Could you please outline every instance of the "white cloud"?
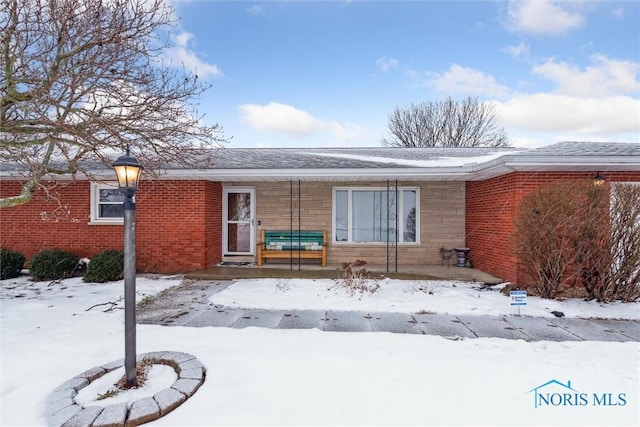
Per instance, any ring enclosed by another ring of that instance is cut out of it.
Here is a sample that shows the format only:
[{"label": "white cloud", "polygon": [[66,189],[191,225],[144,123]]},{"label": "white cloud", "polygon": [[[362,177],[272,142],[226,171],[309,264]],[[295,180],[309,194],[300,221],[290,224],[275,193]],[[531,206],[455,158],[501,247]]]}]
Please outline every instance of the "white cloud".
[{"label": "white cloud", "polygon": [[328,121],[314,117],[307,112],[285,104],[271,102],[267,105],[243,104],[239,108],[243,121],[253,129],[275,133],[285,134],[298,139],[314,136],[323,132],[330,132],[341,141],[350,142],[360,141],[368,135],[369,131],[355,124],[344,124],[334,121]]},{"label": "white cloud", "polygon": [[508,95],[510,91],[508,87],[498,84],[493,76],[485,74],[481,71],[476,70],[453,64],[449,70],[442,74],[434,74],[435,78],[433,78],[431,82],[439,92],[450,94],[453,93],[462,93],[468,95],[481,95],[495,97],[503,97]]},{"label": "white cloud", "polygon": [[507,8],[507,27],[513,31],[536,34],[559,34],[580,27],[584,24],[585,20],[584,16],[579,9],[583,3],[579,2],[555,1],[551,0],[518,0],[514,1],[510,1]]},{"label": "white cloud", "polygon": [[613,9],[611,12],[612,15],[617,18],[623,18],[625,14],[625,12],[624,8],[620,6]]},{"label": "white cloud", "polygon": [[[573,139],[588,140],[637,140],[640,133],[640,100],[638,96],[640,89],[640,63],[610,59],[603,55],[590,56],[591,64],[583,67],[570,65],[564,62],[549,60],[532,68],[532,73],[553,82],[555,86],[552,91],[545,93],[518,94],[506,101],[496,103],[503,124],[512,134],[522,131],[544,136],[552,141]],[[527,139],[516,142],[521,146],[533,143]]]},{"label": "white cloud", "polygon": [[593,65],[588,66],[583,70],[578,67],[568,65],[567,63],[550,60],[533,68],[534,73],[552,81],[558,85],[555,92],[559,94],[581,97],[591,97],[636,94],[640,92],[640,82],[637,77],[640,70],[640,64],[628,61],[621,61],[610,59],[603,55],[593,55],[591,58]]},{"label": "white cloud", "polygon": [[396,68],[398,67],[399,63],[396,59],[384,56],[386,57],[377,58],[376,63],[376,64],[383,72],[387,72],[391,69]]},{"label": "white cloud", "polygon": [[177,34],[173,36],[173,40],[176,45],[181,47],[185,47],[187,46],[189,41],[193,38],[193,34],[187,32],[183,32]]},{"label": "white cloud", "polygon": [[263,6],[261,5],[256,4],[251,6],[246,9],[250,14],[255,15],[260,15],[264,13],[265,11]]},{"label": "white cloud", "polygon": [[528,149],[537,148],[542,146],[547,145],[551,142],[557,142],[563,140],[569,140],[572,138],[566,139],[560,139],[556,138],[550,141],[548,136],[544,136],[536,138],[535,136],[527,135],[518,135],[514,136],[510,136],[510,141],[512,146],[518,148],[523,148]]},{"label": "white cloud", "polygon": [[239,108],[245,122],[251,127],[258,130],[264,130],[272,132],[288,134],[298,138],[310,135],[314,133],[321,127],[319,121],[305,111],[297,109],[293,106],[272,102],[267,105],[245,104],[240,106]]},{"label": "white cloud", "polygon": [[571,134],[580,137],[586,136],[590,137],[624,133],[640,133],[640,100],[625,96],[613,96],[598,98],[580,98],[557,94],[539,93],[518,95],[503,103],[496,102],[501,119],[506,127],[515,127],[532,131]]},{"label": "white cloud", "polygon": [[340,140],[346,142],[354,143],[366,139],[370,133],[368,130],[356,124],[350,124],[344,125],[337,122],[330,122],[326,123],[326,127]]},{"label": "white cloud", "polygon": [[214,77],[215,78],[222,77],[223,74],[216,64],[210,64],[199,58],[195,52],[188,47],[189,43],[193,38],[193,34],[187,32],[183,32],[172,36],[173,45],[167,49],[165,55],[171,62],[173,66],[179,65],[183,65],[186,69],[195,73],[202,78]]},{"label": "white cloud", "polygon": [[530,47],[527,43],[522,42],[517,45],[509,45],[502,49],[502,51],[512,57],[517,58],[522,57],[526,58],[529,57]]}]

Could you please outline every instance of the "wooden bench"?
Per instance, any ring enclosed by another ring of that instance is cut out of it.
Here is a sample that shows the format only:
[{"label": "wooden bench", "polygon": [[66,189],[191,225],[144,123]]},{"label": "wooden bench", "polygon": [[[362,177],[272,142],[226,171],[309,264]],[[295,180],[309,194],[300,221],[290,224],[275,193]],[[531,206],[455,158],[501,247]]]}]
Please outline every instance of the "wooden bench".
[{"label": "wooden bench", "polygon": [[326,231],[270,231],[262,230],[261,235],[261,239],[257,244],[257,265],[261,266],[265,259],[271,258],[280,259],[320,259],[323,267],[326,267],[326,256],[327,250]]}]

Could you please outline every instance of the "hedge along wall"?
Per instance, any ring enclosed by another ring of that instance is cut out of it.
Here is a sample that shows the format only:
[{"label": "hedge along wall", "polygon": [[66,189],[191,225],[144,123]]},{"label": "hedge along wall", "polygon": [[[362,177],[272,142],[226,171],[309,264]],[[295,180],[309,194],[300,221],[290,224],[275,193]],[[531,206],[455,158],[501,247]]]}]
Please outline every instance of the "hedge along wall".
[{"label": "hedge along wall", "polygon": [[[573,173],[563,172],[517,172],[483,181],[466,182],[466,245],[473,250],[470,255],[475,267],[512,283],[525,284],[527,276],[523,267],[518,264],[513,248],[512,234],[514,230],[514,220],[519,202],[532,190],[553,182],[565,180],[593,179],[598,171]],[[610,182],[623,182],[640,181],[640,172],[604,172],[599,172]]]},{"label": "hedge along wall", "polygon": [[[182,272],[209,267],[221,260],[221,184],[204,181],[143,181],[136,196],[136,249],[138,271],[165,273]],[[90,214],[90,183],[86,181],[61,182],[55,189],[63,209],[58,209],[58,202],[46,199],[44,194],[37,194],[32,201],[24,205],[0,210],[0,246],[22,252],[28,259],[42,249],[57,248],[70,251],[81,257],[90,257],[104,249],[123,249],[123,225],[89,224]],[[0,184],[0,196],[4,197],[19,194],[20,183],[2,180]]]}]

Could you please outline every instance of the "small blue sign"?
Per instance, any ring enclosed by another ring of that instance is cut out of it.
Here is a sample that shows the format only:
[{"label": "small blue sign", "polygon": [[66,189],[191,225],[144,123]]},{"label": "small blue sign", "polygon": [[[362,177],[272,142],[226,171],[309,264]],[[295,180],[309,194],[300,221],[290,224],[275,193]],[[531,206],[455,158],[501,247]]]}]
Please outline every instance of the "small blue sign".
[{"label": "small blue sign", "polygon": [[511,306],[526,306],[527,304],[527,295],[526,291],[522,290],[511,290],[510,293],[511,302]]}]

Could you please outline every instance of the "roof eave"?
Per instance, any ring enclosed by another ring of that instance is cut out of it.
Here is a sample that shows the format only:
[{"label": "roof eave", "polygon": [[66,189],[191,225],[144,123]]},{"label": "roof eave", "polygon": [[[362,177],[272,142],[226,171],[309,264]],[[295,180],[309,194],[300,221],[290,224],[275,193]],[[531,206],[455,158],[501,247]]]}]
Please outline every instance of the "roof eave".
[{"label": "roof eave", "polygon": [[518,171],[529,172],[547,172],[554,171],[559,172],[564,171],[568,172],[603,171],[640,171],[640,162],[637,156],[609,156],[603,157],[585,156],[581,157],[567,156],[557,156],[553,157],[545,156],[527,156],[520,155],[516,156],[504,156],[492,161],[480,164],[474,169],[473,178],[469,179],[476,181],[492,178],[514,172]]},{"label": "roof eave", "polygon": [[359,181],[382,180],[440,181],[449,180],[461,181],[468,180],[473,174],[472,168],[384,168],[382,169],[222,169],[200,170],[167,170],[162,172],[162,179],[190,179],[197,178],[220,182],[229,181],[286,181],[291,180],[314,181]]}]

